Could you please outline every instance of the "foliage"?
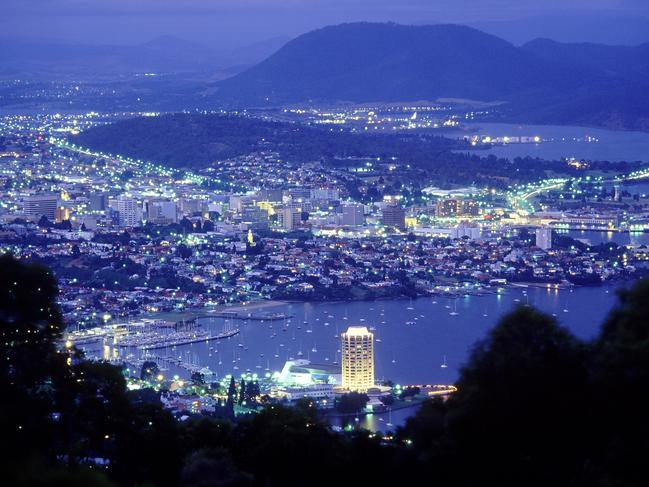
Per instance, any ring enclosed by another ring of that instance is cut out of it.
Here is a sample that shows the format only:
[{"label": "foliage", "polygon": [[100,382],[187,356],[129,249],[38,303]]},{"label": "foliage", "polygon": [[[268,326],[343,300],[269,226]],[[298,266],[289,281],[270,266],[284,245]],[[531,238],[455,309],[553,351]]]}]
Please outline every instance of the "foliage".
[{"label": "foliage", "polygon": [[[299,486],[317,470],[317,484],[333,484],[343,478],[346,485],[403,485],[434,478],[440,484],[462,487],[475,485],[528,486],[643,486],[649,434],[646,412],[649,407],[649,281],[642,281],[620,295],[619,303],[606,320],[601,332],[592,342],[580,341],[551,317],[526,306],[505,316],[474,348],[458,382],[458,391],[448,400],[427,400],[391,441],[360,431],[342,435],[330,431],[309,399],[289,408],[273,404],[235,421],[203,416],[180,422],[162,408],[156,393],[127,392],[123,370],[106,363],[84,361],[73,349],[58,349],[62,319],[55,302],[56,288],[51,272],[39,266],[27,265],[9,256],[0,260],[0,319],[3,359],[0,376],[4,399],[0,403],[0,433],[12,448],[6,450],[0,462],[7,485],[190,486]],[[233,377],[228,390],[229,412],[241,395],[247,401],[258,394],[258,384],[250,380],[239,392]],[[351,392],[340,399],[338,409],[353,412],[363,408],[368,396]]]}]

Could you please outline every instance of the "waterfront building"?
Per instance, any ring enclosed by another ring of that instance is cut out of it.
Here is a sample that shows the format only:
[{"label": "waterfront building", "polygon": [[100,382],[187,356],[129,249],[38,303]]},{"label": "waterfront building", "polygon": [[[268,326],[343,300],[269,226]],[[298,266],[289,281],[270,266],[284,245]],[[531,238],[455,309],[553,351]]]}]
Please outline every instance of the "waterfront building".
[{"label": "waterfront building", "polygon": [[304,387],[316,384],[331,384],[338,387],[341,383],[341,372],[340,367],[332,364],[315,364],[306,359],[287,360],[278,378],[278,382],[283,386],[298,387]]},{"label": "waterfront building", "polygon": [[333,408],[335,403],[335,394],[333,384],[328,384],[320,383],[302,387],[296,386],[279,386],[274,388],[271,392],[271,397],[280,399],[284,399],[291,403],[302,399],[310,399],[316,402],[320,408]]},{"label": "waterfront building", "polygon": [[536,229],[536,246],[544,250],[549,250],[552,246],[552,229],[549,227],[540,227]]},{"label": "waterfront building", "polygon": [[405,209],[399,206],[394,206],[390,205],[385,207],[382,212],[382,223],[384,226],[393,227],[401,231],[405,231],[406,227],[405,220]]},{"label": "waterfront building", "polygon": [[29,195],[24,200],[24,210],[25,216],[31,219],[38,220],[43,216],[47,217],[50,221],[54,221],[56,217],[59,197],[55,194],[41,194],[37,195]]},{"label": "waterfront building", "polygon": [[374,349],[373,334],[365,326],[350,326],[348,330],[341,335],[342,341],[342,388],[350,391],[365,392],[369,389],[374,387]]}]

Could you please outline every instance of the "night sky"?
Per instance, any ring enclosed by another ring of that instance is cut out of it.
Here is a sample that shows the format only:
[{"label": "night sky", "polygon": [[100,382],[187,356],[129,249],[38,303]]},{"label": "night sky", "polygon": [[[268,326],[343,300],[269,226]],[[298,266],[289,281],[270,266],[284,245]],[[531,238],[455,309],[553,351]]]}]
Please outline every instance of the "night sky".
[{"label": "night sky", "polygon": [[[450,22],[482,27],[533,18],[539,35],[552,36],[553,28],[558,31],[566,30],[563,26],[557,30],[558,22],[570,23],[581,17],[593,17],[599,21],[592,25],[573,22],[576,30],[582,29],[585,40],[589,40],[587,29],[596,30],[611,16],[637,21],[649,19],[649,1],[645,0],[1,0],[0,29],[1,36],[67,40],[89,43],[129,44],[147,41],[161,35],[171,35],[215,46],[228,47],[242,46],[276,37],[293,37],[309,30],[331,24],[353,21],[391,21],[410,24]],[[626,42],[621,36],[620,43]]]}]

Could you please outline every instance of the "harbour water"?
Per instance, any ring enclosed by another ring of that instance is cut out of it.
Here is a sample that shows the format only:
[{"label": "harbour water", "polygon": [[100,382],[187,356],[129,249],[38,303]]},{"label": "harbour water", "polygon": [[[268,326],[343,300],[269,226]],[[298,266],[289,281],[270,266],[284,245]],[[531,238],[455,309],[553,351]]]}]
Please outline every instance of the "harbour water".
[{"label": "harbour water", "polygon": [[[376,378],[388,379],[400,384],[450,384],[457,380],[460,369],[467,360],[474,344],[483,338],[504,314],[520,305],[531,305],[556,316],[557,320],[581,338],[590,339],[596,335],[607,314],[615,303],[615,287],[583,288],[570,289],[508,288],[504,294],[463,297],[456,299],[424,297],[412,300],[404,299],[366,302],[314,303],[286,303],[267,309],[292,315],[291,320],[267,322],[240,322],[241,334],[219,342],[197,343],[177,347],[172,353],[208,366],[220,376],[227,374],[239,375],[247,371],[261,375],[280,370],[288,358],[307,358],[316,363],[330,363],[340,360],[340,333],[350,325],[365,325],[372,328],[375,335]],[[390,428],[387,414],[379,414],[358,418],[332,419],[338,425],[348,422],[374,430],[385,431],[403,423],[416,408],[393,411]],[[208,318],[209,327],[219,328],[225,324],[223,318]],[[448,367],[441,368],[445,355]],[[458,315],[450,314],[456,308]]]},{"label": "harbour water", "polygon": [[449,132],[448,137],[461,137],[467,135],[488,135],[492,137],[515,136],[540,136],[543,142],[536,144],[511,144],[495,147],[480,153],[493,154],[499,157],[511,158],[528,156],[549,159],[558,159],[571,157],[588,160],[629,161],[640,161],[649,162],[649,133],[644,132],[622,131],[570,126],[536,125],[474,122],[466,124],[466,130]]},{"label": "harbour water", "polygon": [[[518,305],[529,304],[556,316],[560,322],[582,338],[592,338],[615,301],[615,288],[598,287],[561,290],[538,288],[510,288],[503,294],[480,296],[467,296],[456,299],[424,297],[412,300],[405,299],[367,302],[311,303],[285,303],[269,309],[294,316],[290,320],[267,322],[253,321],[240,323],[241,334],[216,342],[201,342],[175,347],[172,353],[209,367],[220,376],[231,374],[239,375],[247,371],[262,375],[267,371],[279,371],[287,359],[303,358],[319,363],[340,362],[340,333],[351,325],[365,325],[372,328],[375,336],[376,377],[404,384],[446,384],[454,382],[474,343],[484,337],[502,315]],[[216,331],[224,325],[224,318],[204,318],[203,323]],[[440,367],[445,355],[449,367]],[[458,314],[454,316],[450,314],[455,308]]]}]

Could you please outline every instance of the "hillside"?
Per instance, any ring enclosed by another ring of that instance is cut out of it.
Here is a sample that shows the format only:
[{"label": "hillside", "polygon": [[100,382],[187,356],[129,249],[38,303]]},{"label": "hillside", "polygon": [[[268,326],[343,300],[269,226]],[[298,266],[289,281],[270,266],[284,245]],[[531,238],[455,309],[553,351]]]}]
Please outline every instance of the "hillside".
[{"label": "hillside", "polygon": [[[443,185],[452,183],[463,184],[473,183],[499,185],[509,182],[537,180],[546,176],[549,170],[552,174],[575,173],[562,161],[549,161],[537,159],[499,159],[494,156],[480,157],[480,152],[461,151],[470,148],[465,142],[426,134],[360,134],[343,131],[332,131],[294,123],[274,122],[239,116],[191,114],[184,113],[132,119],[90,129],[70,138],[72,143],[98,151],[128,156],[137,159],[152,161],[179,168],[200,168],[217,165],[222,160],[262,150],[277,152],[284,161],[295,163],[319,161],[328,166],[341,169],[350,164],[350,158],[379,158],[383,161],[389,160],[406,167],[418,182],[431,181]],[[602,168],[610,167],[605,163]]]},{"label": "hillside", "polygon": [[634,79],[641,76],[649,76],[649,42],[635,46],[626,46],[606,45],[591,43],[562,43],[547,39],[536,39],[523,45],[522,48],[538,57],[550,62],[559,63],[572,67],[576,66],[585,69],[595,70],[616,77]]},{"label": "hillside", "polygon": [[157,117],[144,117],[131,119],[87,130],[72,139],[73,143],[99,151],[124,155],[138,159],[155,161],[176,167],[202,167],[217,161],[261,150],[273,150],[279,152],[286,160],[306,161],[339,156],[374,156],[401,155],[413,160],[435,155],[441,152],[464,147],[462,142],[435,136],[429,137],[356,135],[345,132],[337,132],[290,123],[264,121],[247,117],[216,115],[186,114],[170,114]]},{"label": "hillside", "polygon": [[453,25],[407,26],[391,24],[353,23],[328,27],[310,32],[291,41],[270,57],[251,68],[216,84],[218,102],[229,106],[255,106],[294,103],[316,103],[434,100],[441,98],[457,98],[508,102],[500,115],[502,119],[542,123],[581,124],[618,128],[649,130],[649,87],[647,46],[619,47],[592,44],[572,45],[540,40],[518,47],[496,37],[465,26]]},{"label": "hillside", "polygon": [[516,93],[544,92],[549,89],[571,89],[578,85],[580,76],[587,74],[585,70],[567,74],[555,64],[534,58],[524,51],[498,38],[467,27],[455,25],[409,26],[382,24],[358,23],[323,28],[303,35],[291,41],[263,62],[231,78],[218,83],[221,97],[244,103],[281,103],[305,101],[346,101],[413,100],[445,98],[466,98],[484,100],[500,100]]}]

